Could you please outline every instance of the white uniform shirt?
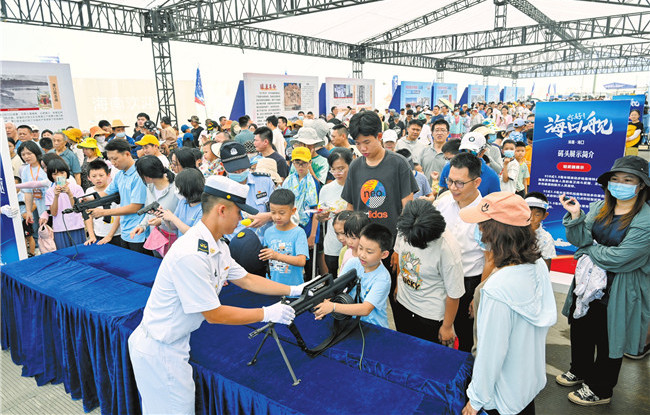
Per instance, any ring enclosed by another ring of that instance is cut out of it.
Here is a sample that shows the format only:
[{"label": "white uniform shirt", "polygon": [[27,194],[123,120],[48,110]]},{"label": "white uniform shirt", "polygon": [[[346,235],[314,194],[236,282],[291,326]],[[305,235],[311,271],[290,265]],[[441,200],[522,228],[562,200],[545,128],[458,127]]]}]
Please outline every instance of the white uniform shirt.
[{"label": "white uniform shirt", "polygon": [[[466,277],[481,275],[484,267],[485,259],[483,251],[474,239],[475,229],[478,225],[464,222],[459,216],[460,208],[457,202],[451,196],[440,199],[436,206],[444,218],[446,223],[446,230],[450,232],[456,239],[461,251],[461,257],[464,275]],[[468,206],[474,206],[478,205],[482,198],[479,192],[478,197]]]},{"label": "white uniform shirt", "polygon": [[214,309],[220,306],[218,295],[225,281],[238,279],[248,275],[246,271],[231,258],[228,246],[223,241],[216,241],[206,226],[200,221],[175,242],[161,263],[149,298],[146,305],[141,325],[152,339],[169,344],[185,339],[183,345],[189,349],[189,337],[192,331],[197,330],[204,320],[202,312]]}]

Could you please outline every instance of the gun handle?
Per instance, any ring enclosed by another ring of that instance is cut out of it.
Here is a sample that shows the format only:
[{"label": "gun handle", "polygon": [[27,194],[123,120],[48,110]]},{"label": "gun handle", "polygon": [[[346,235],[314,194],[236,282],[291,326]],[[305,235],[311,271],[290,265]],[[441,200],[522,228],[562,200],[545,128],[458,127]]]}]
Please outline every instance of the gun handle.
[{"label": "gun handle", "polygon": [[81,215],[82,213],[82,217],[84,221],[89,219],[90,217],[88,213],[87,214],[87,210],[82,210]]}]

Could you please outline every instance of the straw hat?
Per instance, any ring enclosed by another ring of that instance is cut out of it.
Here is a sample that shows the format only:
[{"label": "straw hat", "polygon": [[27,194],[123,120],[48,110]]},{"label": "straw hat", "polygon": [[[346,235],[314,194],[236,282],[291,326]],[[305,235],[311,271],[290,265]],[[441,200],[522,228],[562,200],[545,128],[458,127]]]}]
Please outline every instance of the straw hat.
[{"label": "straw hat", "polygon": [[255,172],[269,174],[273,181],[278,184],[282,183],[283,179],[279,175],[277,171],[277,164],[275,160],[267,157],[263,157],[257,161],[257,166]]}]

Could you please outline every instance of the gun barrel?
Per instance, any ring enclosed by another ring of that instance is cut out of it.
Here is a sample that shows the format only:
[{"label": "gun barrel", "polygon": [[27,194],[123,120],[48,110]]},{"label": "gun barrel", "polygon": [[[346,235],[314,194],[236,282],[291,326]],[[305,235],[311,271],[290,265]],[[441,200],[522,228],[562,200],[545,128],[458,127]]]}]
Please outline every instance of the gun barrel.
[{"label": "gun barrel", "polygon": [[248,335],[249,339],[251,339],[255,337],[261,333],[265,331],[275,323],[269,323],[255,330]]}]

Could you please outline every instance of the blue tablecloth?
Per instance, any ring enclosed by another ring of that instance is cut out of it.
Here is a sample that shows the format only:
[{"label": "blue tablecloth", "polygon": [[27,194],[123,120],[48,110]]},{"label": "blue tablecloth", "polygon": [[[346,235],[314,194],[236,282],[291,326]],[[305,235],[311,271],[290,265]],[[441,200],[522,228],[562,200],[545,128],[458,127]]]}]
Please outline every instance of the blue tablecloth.
[{"label": "blue tablecloth", "polygon": [[[248,340],[248,333],[258,326],[224,326],[204,324],[191,337],[191,362],[197,387],[197,413],[399,413],[458,414],[465,402],[464,392],[471,375],[472,360],[470,355],[379,327],[364,324],[365,348],[361,371],[358,366],[362,350],[362,337],[358,331],[317,358],[310,358],[297,347],[295,339],[284,326],[278,332],[296,373],[303,382],[295,388],[275,343],[269,339],[261,351],[256,365],[246,366],[263,336]],[[10,348],[13,361],[23,367],[23,376],[35,376],[38,385],[62,382],[73,398],[83,400],[84,409],[88,411],[100,405],[102,413],[140,413],[140,405],[128,355],[127,338],[138,325],[160,260],[109,245],[78,247],[79,254],[70,248],[2,267],[1,288],[2,316],[2,348]],[[220,299],[225,304],[250,307],[270,304],[278,298],[252,294],[231,285],[223,289]],[[308,344],[313,347],[328,336],[330,322],[314,322],[312,314],[299,315],[296,323]]]}]

